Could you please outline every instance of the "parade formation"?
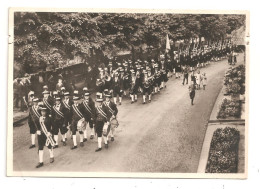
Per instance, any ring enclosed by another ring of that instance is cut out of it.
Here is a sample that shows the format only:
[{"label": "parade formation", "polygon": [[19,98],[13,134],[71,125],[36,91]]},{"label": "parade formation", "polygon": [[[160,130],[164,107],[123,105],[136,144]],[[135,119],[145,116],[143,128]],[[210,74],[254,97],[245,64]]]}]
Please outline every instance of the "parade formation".
[{"label": "parade formation", "polygon": [[[87,85],[80,90],[69,91],[64,87],[62,74],[57,79],[56,90],[49,90],[48,82],[44,85],[41,96],[35,96],[34,90],[28,93],[27,101],[23,98],[23,103],[27,105],[29,109],[29,115],[28,122],[31,138],[31,144],[29,149],[36,148],[35,139],[38,135],[38,145],[39,163],[36,168],[43,167],[43,150],[44,146],[48,147],[50,155],[50,163],[54,163],[54,149],[58,148],[62,145],[65,149],[68,140],[72,140],[71,150],[78,148],[77,131],[79,136],[79,146],[82,147],[87,143],[88,139],[93,140],[97,136],[97,148],[94,152],[98,152],[102,150],[102,140],[106,150],[109,146],[109,139],[112,143],[115,139],[115,132],[120,122],[117,118],[118,110],[117,106],[122,104],[128,106],[127,101],[122,101],[123,97],[129,100],[129,105],[137,102],[138,97],[142,97],[142,104],[152,103],[152,96],[156,95],[166,90],[168,79],[174,76],[177,79],[182,77],[181,85],[187,85],[192,106],[194,103],[195,91],[201,89],[206,89],[207,81],[206,73],[200,73],[200,68],[207,66],[211,62],[216,62],[228,57],[229,63],[235,63],[229,60],[234,58],[233,48],[230,43],[226,43],[225,46],[205,46],[200,49],[194,49],[191,54],[187,51],[180,52],[174,51],[174,55],[173,59],[166,53],[159,56],[157,60],[152,59],[142,61],[138,59],[135,61],[129,60],[122,62],[117,62],[109,61],[107,67],[99,67],[99,75],[96,81],[96,91],[90,90]],[[89,127],[91,132],[87,134],[87,127]],[[62,139],[58,138],[60,132]],[[190,84],[187,82],[191,80]]]}]

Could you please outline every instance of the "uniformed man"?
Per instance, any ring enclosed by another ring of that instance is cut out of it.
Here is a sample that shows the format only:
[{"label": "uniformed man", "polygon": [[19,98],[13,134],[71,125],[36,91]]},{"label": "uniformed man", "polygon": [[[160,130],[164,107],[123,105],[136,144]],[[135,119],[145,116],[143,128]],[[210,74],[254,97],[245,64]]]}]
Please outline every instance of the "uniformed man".
[{"label": "uniformed man", "polygon": [[[97,103],[94,113],[94,116],[95,128],[98,138],[98,148],[94,151],[98,152],[102,150],[102,139],[103,131],[104,123],[107,129],[109,124],[108,115],[108,111],[107,107],[103,104],[103,100],[102,93],[97,93],[96,103]],[[105,147],[106,148],[108,148],[107,137],[104,137]]]},{"label": "uniformed man", "polygon": [[144,72],[143,87],[143,104],[147,103],[146,102],[146,94],[148,95],[149,101],[150,103],[151,101],[151,96],[152,88],[150,79],[152,79],[148,77],[148,72],[146,71]]},{"label": "uniformed man", "polygon": [[[80,137],[80,146],[82,147],[84,146],[83,141],[83,137],[84,123],[85,119],[82,113],[82,104],[79,103],[80,98],[78,96],[74,96],[73,99],[74,103],[71,108],[71,128],[73,139],[73,145],[71,149],[73,150],[77,148],[77,144],[76,135],[77,130],[79,131]],[[78,127],[79,125],[79,129]]]},{"label": "uniformed man", "polygon": [[[86,123],[88,123],[91,130],[90,139],[93,139],[94,137],[94,127],[93,122],[94,118],[95,104],[91,97],[90,96],[90,92],[88,91],[86,91],[84,95],[84,99],[82,103],[83,105],[83,114],[85,115],[86,119]],[[87,140],[87,129],[85,129],[84,132],[84,137],[83,142],[86,142]]]},{"label": "uniformed man", "polygon": [[43,96],[43,99],[42,99],[44,106],[46,106],[48,110],[47,111],[47,116],[49,116],[52,110],[53,102],[53,101],[50,96],[50,92],[46,90],[42,92]]},{"label": "uniformed man", "polygon": [[[106,106],[108,110],[107,116],[109,122],[110,121],[113,119],[116,119],[117,113],[118,115],[118,110],[116,104],[111,101],[112,96],[111,94],[107,94],[106,96],[105,94],[106,100],[104,103],[105,107]],[[114,125],[112,125],[109,123],[110,128],[111,140],[112,141],[114,141],[114,137],[115,131]],[[107,133],[107,141],[108,139],[109,133]]]},{"label": "uniformed man", "polygon": [[[67,109],[67,123],[64,124],[66,125],[69,132],[71,132],[70,127],[69,128],[71,121],[71,107],[73,103],[73,102],[70,98],[70,94],[69,92],[65,92],[64,95],[64,99],[62,101],[63,106]],[[67,133],[65,133],[65,141],[67,141]],[[72,138],[72,133],[70,133],[71,135]]]},{"label": "uniformed man", "polygon": [[52,109],[52,115],[51,113],[53,127],[52,130],[53,136],[54,134],[54,139],[56,143],[55,144],[55,148],[58,148],[58,136],[59,130],[62,136],[62,141],[64,146],[66,146],[65,134],[67,131],[68,116],[68,112],[65,106],[61,103],[61,99],[60,97],[56,97],[55,102],[55,104]]},{"label": "uniformed man", "polygon": [[117,95],[119,98],[119,102],[120,106],[122,102],[123,88],[123,80],[121,79],[120,78],[118,73],[117,72],[114,74],[114,78],[112,80],[112,86],[114,99],[114,103],[117,104]]},{"label": "uniformed man", "polygon": [[29,112],[28,123],[30,129],[31,139],[31,144],[29,148],[30,149],[35,147],[35,137],[37,136],[35,136],[37,129],[38,127],[39,129],[39,124],[40,112],[38,104],[39,100],[38,98],[34,98],[33,101],[33,106],[29,108]]},{"label": "uniformed man", "polygon": [[131,99],[131,104],[135,102],[135,98],[137,102],[137,98],[138,86],[136,80],[136,76],[134,71],[132,71],[131,78],[131,86],[129,91]]},{"label": "uniformed man", "polygon": [[54,161],[54,154],[53,147],[55,144],[55,142],[52,137],[51,132],[51,120],[48,115],[47,117],[47,112],[48,108],[47,107],[43,107],[39,109],[41,110],[41,115],[39,118],[39,125],[37,129],[38,141],[39,149],[39,162],[36,168],[39,168],[43,166],[43,153],[44,153],[43,149],[45,145],[48,147],[50,155],[50,163],[53,163]]}]

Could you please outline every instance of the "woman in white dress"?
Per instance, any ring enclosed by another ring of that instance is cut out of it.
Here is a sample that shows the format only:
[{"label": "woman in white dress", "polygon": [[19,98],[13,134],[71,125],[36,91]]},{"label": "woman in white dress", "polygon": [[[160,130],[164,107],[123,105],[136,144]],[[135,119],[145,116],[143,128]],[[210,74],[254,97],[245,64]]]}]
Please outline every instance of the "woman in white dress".
[{"label": "woman in white dress", "polygon": [[201,75],[199,69],[196,75],[196,79],[197,89],[199,90],[200,89],[201,79]]}]

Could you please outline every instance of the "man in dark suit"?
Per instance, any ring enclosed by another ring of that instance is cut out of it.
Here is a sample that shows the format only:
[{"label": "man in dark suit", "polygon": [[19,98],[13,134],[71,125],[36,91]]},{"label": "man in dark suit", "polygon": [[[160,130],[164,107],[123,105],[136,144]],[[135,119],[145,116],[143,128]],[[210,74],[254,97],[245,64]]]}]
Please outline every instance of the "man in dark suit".
[{"label": "man in dark suit", "polygon": [[55,146],[55,148],[58,148],[58,136],[59,130],[62,136],[62,141],[64,146],[66,146],[65,135],[65,134],[67,131],[67,126],[66,128],[68,121],[67,114],[67,109],[61,103],[61,99],[60,97],[56,97],[55,102],[55,104],[52,109],[51,115],[53,128],[52,127],[52,132],[54,136],[54,139],[56,143]]},{"label": "man in dark suit", "polygon": [[[98,138],[98,147],[96,150],[96,152],[98,152],[102,150],[102,140],[103,130],[104,124],[108,130],[109,121],[108,116],[109,112],[107,108],[103,103],[103,100],[102,93],[97,93],[97,100],[96,98],[97,105],[94,112],[94,117],[95,127]],[[108,137],[104,136],[105,148],[108,148],[107,138]]]},{"label": "man in dark suit", "polygon": [[[113,119],[116,119],[117,113],[118,115],[118,110],[116,104],[111,101],[112,95],[110,94],[106,94],[105,97],[106,97],[106,101],[104,103],[105,107],[106,106],[108,110],[107,117],[109,121]],[[115,128],[112,128],[110,122],[109,125],[111,128],[110,132],[111,136],[111,141],[114,141],[114,138]],[[109,132],[107,135],[107,139],[108,141],[108,136]]]},{"label": "man in dark suit", "polygon": [[83,131],[80,129],[79,131],[78,126],[80,120],[83,124],[85,120],[85,119],[83,115],[83,109],[82,104],[79,104],[79,96],[74,96],[73,98],[74,104],[72,105],[70,113],[71,113],[71,128],[73,139],[73,147],[72,145],[71,150],[73,150],[77,148],[76,133],[78,129],[80,136],[80,146],[82,147],[84,146],[83,141]]},{"label": "man in dark suit", "polygon": [[37,128],[38,142],[39,147],[38,151],[39,157],[39,162],[36,168],[39,168],[43,166],[43,149],[45,145],[48,147],[50,155],[50,163],[53,163],[54,161],[54,156],[53,147],[55,144],[51,134],[51,120],[47,114],[47,107],[44,107],[44,106],[40,108],[41,114],[41,115],[39,118],[39,127]]},{"label": "man in dark suit", "polygon": [[47,106],[47,116],[48,116],[50,115],[52,110],[53,102],[52,98],[50,96],[50,92],[47,90],[46,90],[42,92],[43,96],[43,100],[42,98],[43,104],[46,108]]},{"label": "man in dark suit", "polygon": [[30,149],[35,147],[35,136],[37,128],[39,128],[39,124],[40,112],[38,104],[39,100],[38,98],[34,98],[33,101],[33,106],[29,108],[28,124],[29,126],[31,137],[31,144],[29,148]]},{"label": "man in dark suit", "polygon": [[[89,123],[89,126],[91,130],[90,139],[93,139],[94,137],[94,132],[93,121],[94,117],[93,119],[95,109],[95,105],[94,101],[90,98],[90,92],[88,91],[86,91],[84,95],[84,99],[82,103],[83,107],[83,114],[86,118],[86,122]],[[87,129],[85,129],[84,132],[84,137],[83,142],[86,142],[87,140]]]}]

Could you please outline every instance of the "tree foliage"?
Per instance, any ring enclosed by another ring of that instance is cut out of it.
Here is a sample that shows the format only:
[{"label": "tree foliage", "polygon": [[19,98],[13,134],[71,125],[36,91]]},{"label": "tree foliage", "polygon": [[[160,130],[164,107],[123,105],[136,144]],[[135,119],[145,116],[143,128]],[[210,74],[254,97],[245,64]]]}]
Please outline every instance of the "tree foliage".
[{"label": "tree foliage", "polygon": [[245,21],[245,15],[219,15],[165,14],[156,14],[104,13],[65,13],[43,12],[15,12],[14,17],[14,60],[17,65],[27,72],[33,72],[50,68],[60,67],[67,64],[69,60],[73,60],[77,57],[81,57],[82,61],[87,61],[94,52],[99,51],[107,55],[114,55],[118,52],[124,50],[131,50],[150,45],[156,48],[162,46],[165,42],[165,35],[168,34],[170,38],[174,41],[182,39],[188,39],[202,36],[209,40],[219,40],[225,38],[225,35],[230,33],[243,25]]}]

